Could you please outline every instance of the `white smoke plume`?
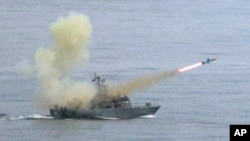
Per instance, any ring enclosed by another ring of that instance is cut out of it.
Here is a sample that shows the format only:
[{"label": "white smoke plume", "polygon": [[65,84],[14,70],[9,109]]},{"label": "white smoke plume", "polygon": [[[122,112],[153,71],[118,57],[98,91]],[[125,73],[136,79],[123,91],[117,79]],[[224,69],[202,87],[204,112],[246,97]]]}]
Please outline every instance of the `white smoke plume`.
[{"label": "white smoke plume", "polygon": [[41,100],[42,105],[49,108],[55,105],[62,106],[66,106],[87,108],[92,100],[96,93],[96,89],[93,85],[81,82],[75,82],[71,80],[67,75],[71,70],[87,61],[89,57],[89,53],[87,47],[91,34],[92,30],[91,25],[87,16],[73,13],[67,17],[63,17],[59,18],[56,22],[51,25],[50,30],[52,34],[55,44],[52,48],[42,48],[37,51],[35,56],[36,60],[36,67],[38,76],[41,81],[43,92],[43,100]]}]

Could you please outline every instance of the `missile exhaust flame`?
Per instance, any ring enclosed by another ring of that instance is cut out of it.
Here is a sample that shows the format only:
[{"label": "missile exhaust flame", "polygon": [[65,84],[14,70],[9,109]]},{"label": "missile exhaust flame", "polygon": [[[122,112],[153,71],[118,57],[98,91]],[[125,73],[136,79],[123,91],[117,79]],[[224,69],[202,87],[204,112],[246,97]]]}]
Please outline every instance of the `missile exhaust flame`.
[{"label": "missile exhaust flame", "polygon": [[200,61],[199,63],[198,63],[188,66],[178,69],[178,72],[183,72],[196,68],[203,65],[202,64]]}]

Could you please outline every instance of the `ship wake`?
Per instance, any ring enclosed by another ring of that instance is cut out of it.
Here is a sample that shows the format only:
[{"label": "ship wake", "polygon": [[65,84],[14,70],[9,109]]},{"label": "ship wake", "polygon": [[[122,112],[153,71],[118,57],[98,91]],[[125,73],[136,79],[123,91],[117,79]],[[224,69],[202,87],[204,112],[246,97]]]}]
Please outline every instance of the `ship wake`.
[{"label": "ship wake", "polygon": [[[22,116],[6,116],[8,115],[0,117],[0,120],[8,120],[12,121],[21,120],[55,120],[55,118],[51,116],[47,115],[46,115],[32,114],[34,115]],[[95,119],[106,120],[120,120],[119,118],[111,117],[107,117],[98,116],[94,117]],[[152,118],[156,118],[156,116],[154,115],[148,115],[144,116],[141,116],[141,118],[152,119]]]},{"label": "ship wake", "polygon": [[21,116],[13,115],[5,115],[0,117],[0,120],[8,120],[12,121],[19,120],[43,120],[54,119],[52,116],[46,115],[33,114],[33,115],[24,116],[20,115]]}]

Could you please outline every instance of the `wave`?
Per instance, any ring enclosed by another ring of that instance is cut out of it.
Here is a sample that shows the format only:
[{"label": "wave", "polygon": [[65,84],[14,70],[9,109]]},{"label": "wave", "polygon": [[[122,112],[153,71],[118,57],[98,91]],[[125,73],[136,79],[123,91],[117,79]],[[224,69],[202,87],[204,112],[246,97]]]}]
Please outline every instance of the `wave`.
[{"label": "wave", "polygon": [[5,119],[10,120],[21,120],[26,118],[22,116],[15,116],[13,117],[8,117]]},{"label": "wave", "polygon": [[55,119],[53,117],[48,115],[44,115],[34,114],[35,115],[31,115],[25,118],[31,120],[40,119]]},{"label": "wave", "polygon": [[0,120],[3,120],[6,116],[6,114],[0,113]]},{"label": "wave", "polygon": [[[14,115],[10,116],[11,115],[1,114],[0,112],[0,120],[14,120],[12,121],[17,120],[48,120],[53,119],[55,118],[49,115],[42,115],[36,114],[25,116],[12,116]],[[111,120],[117,120],[120,118],[108,117],[97,116],[94,118],[98,119]],[[157,116],[153,115],[148,115],[144,116],[141,116],[141,118],[154,118]]]},{"label": "wave", "polygon": [[27,116],[17,116],[2,114],[0,114],[0,119],[3,120],[37,120],[50,119],[54,119],[52,116],[44,115],[35,114]]},{"label": "wave", "polygon": [[0,117],[6,116],[6,114],[0,113]]}]

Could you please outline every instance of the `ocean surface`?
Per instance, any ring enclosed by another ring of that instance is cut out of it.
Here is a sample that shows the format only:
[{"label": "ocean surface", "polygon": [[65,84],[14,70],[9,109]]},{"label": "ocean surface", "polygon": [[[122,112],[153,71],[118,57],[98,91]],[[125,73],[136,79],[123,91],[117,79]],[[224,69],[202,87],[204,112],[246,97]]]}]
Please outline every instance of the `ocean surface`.
[{"label": "ocean surface", "polygon": [[[150,141],[154,140],[175,141],[218,141],[229,140],[229,124],[250,124],[250,89],[249,85],[250,77],[250,65],[249,61],[250,47],[250,0],[234,0],[226,1],[220,0],[198,1],[189,1],[175,0],[171,1],[161,0],[108,1],[100,0],[95,1],[83,0],[38,1],[2,0],[0,6],[0,112],[7,115],[0,118],[0,141],[45,141],[59,140],[64,141],[72,140],[111,141],[122,140],[131,141]],[[214,57],[219,59],[209,64],[181,74],[166,80],[145,90],[137,91],[130,97],[133,102],[142,102],[149,101],[154,104],[160,104],[161,107],[155,116],[126,120],[58,120],[48,119],[42,116],[50,114],[48,109],[39,108],[37,101],[41,95],[41,85],[36,75],[32,73],[31,69],[35,64],[34,54],[40,47],[53,47],[53,40],[50,34],[50,25],[62,16],[67,16],[71,11],[89,16],[93,30],[91,41],[88,46],[90,54],[89,61],[76,69],[70,74],[73,80],[90,82],[95,72],[104,77],[110,82],[116,83],[130,80],[139,76],[166,70],[171,70]]]}]

